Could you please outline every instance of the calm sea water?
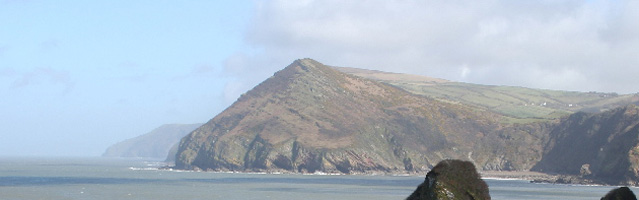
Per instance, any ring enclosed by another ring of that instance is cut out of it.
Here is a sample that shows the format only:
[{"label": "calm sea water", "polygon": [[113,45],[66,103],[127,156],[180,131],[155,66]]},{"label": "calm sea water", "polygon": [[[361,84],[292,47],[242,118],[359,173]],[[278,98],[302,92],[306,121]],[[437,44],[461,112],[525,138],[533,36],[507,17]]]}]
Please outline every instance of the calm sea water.
[{"label": "calm sea water", "polygon": [[[45,199],[49,200],[66,199],[132,199],[136,200],[179,199],[308,199],[376,200],[405,199],[423,181],[424,177],[410,176],[354,176],[308,175],[239,174],[200,172],[185,172],[157,170],[162,163],[137,160],[94,158],[0,158],[0,200],[19,199]],[[489,186],[492,199],[598,199],[614,187],[557,185],[547,184],[534,184],[518,180],[486,180]],[[637,188],[632,188],[635,193],[639,194]]]}]

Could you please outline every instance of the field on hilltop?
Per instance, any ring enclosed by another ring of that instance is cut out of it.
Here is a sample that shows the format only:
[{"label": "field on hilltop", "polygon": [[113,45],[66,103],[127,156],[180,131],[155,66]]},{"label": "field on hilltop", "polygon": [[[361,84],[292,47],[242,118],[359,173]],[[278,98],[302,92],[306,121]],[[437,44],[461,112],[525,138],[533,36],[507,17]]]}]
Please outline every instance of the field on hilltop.
[{"label": "field on hilltop", "polygon": [[579,111],[590,112],[600,112],[639,101],[639,94],[629,94],[621,95],[614,93],[565,91],[527,88],[523,87],[484,85],[451,81],[423,76],[352,68],[334,67],[340,71],[358,76],[380,81],[403,89],[410,92],[448,102],[474,106],[478,109],[486,110],[502,114],[506,123],[524,123],[557,119]]}]

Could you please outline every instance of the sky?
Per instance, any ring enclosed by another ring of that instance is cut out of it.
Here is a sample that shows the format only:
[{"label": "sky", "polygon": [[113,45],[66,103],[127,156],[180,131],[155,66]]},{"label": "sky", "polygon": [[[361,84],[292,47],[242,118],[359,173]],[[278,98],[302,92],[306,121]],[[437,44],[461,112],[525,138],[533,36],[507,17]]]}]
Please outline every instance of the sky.
[{"label": "sky", "polygon": [[313,0],[285,1],[147,1],[96,0],[88,1],[0,0],[0,156],[100,156],[109,145],[149,132],[162,124],[206,122],[232,104],[239,96],[297,59],[311,58],[328,65],[407,73],[472,83],[517,86],[558,90],[613,92],[624,94],[639,92],[639,8],[638,1],[465,1],[372,0],[362,1]]}]

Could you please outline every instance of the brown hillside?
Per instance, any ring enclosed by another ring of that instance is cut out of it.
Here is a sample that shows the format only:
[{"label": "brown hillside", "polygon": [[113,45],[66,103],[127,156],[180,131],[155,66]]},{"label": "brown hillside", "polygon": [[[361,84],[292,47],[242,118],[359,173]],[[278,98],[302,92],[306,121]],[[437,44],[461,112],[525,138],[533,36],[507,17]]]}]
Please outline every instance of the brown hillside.
[{"label": "brown hillside", "polygon": [[310,59],[302,59],[294,62],[240,97],[233,105],[201,127],[182,139],[175,167],[189,169],[257,171],[326,172],[357,173],[372,172],[412,172],[429,170],[433,164],[445,159],[460,159],[472,161],[483,169],[502,170],[527,170],[541,157],[542,124],[515,125],[504,127],[495,121],[501,117],[491,112],[481,111],[457,104],[446,103],[423,96],[415,95],[397,87],[369,79],[344,73]]}]

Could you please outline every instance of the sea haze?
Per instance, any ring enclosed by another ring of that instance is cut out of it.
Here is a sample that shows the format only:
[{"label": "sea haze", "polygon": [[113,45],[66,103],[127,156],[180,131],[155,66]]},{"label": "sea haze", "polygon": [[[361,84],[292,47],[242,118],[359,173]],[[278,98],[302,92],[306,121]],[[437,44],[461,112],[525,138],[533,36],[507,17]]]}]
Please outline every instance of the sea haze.
[{"label": "sea haze", "polygon": [[[247,174],[157,170],[164,163],[130,159],[96,158],[0,158],[0,193],[3,199],[125,199],[272,199],[339,199],[343,200],[354,199],[405,199],[423,181],[423,177],[413,176],[367,176],[345,175],[300,175],[278,174]],[[487,179],[492,199],[598,199],[614,187],[604,186],[584,186],[541,184],[535,184],[520,180],[501,180]],[[631,188],[637,194],[637,188]]]}]

